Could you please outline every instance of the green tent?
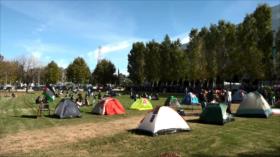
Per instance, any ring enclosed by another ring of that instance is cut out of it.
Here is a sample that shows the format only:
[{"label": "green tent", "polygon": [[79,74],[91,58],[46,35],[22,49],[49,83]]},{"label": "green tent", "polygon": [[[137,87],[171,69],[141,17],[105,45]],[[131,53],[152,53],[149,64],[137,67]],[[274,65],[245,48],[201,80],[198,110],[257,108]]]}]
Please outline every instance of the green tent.
[{"label": "green tent", "polygon": [[213,104],[208,104],[201,114],[200,117],[200,121],[204,123],[219,124],[223,125],[224,123],[232,121],[233,119],[232,115],[226,112],[227,109],[227,105],[222,103],[217,103]]},{"label": "green tent", "polygon": [[141,110],[152,110],[153,108],[152,104],[150,103],[148,99],[144,98],[139,98],[141,99],[137,99],[131,106],[130,109]]},{"label": "green tent", "polygon": [[178,100],[175,96],[169,96],[166,100],[164,106],[176,107],[180,107],[180,104]]}]

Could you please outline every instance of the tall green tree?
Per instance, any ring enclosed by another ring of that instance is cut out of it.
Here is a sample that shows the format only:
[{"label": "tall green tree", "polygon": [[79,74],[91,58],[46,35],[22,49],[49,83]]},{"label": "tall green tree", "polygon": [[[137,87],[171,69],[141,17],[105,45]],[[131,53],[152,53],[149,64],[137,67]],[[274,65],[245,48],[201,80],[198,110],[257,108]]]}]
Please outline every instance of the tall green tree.
[{"label": "tall green tree", "polygon": [[[280,74],[280,29],[279,27],[277,33],[276,31],[275,40],[276,55],[276,61],[275,59],[276,67],[276,74]],[[279,80],[280,76],[277,76]]]},{"label": "tall green tree", "polygon": [[108,83],[114,83],[116,80],[116,76],[114,74],[116,71],[116,69],[114,65],[111,61],[104,59],[97,64],[95,69],[92,74],[93,78],[95,82],[100,84],[105,85]]},{"label": "tall green tree", "polygon": [[207,30],[206,28],[202,28],[204,29],[200,32],[196,29],[192,29],[190,33],[190,41],[188,47],[188,56],[190,59],[190,68],[189,72],[191,80],[201,80],[206,79],[207,75],[206,66],[206,60],[204,50],[204,42],[203,37],[207,34]]},{"label": "tall green tree", "polygon": [[145,78],[144,75],[145,58],[145,54],[146,50],[144,43],[140,42],[135,42],[137,43],[133,43],[132,48],[132,49],[128,55],[128,69],[129,77],[134,83],[141,84],[143,83]]},{"label": "tall green tree", "polygon": [[172,42],[171,46],[171,50],[170,57],[171,64],[169,64],[170,66],[171,80],[176,81],[182,80],[185,79],[186,73],[185,55],[183,49],[182,51],[180,40],[175,40],[177,41]]},{"label": "tall green tree", "polygon": [[143,58],[145,59],[144,72],[146,80],[152,82],[159,82],[160,78],[161,71],[160,70],[160,44],[153,40],[149,42],[146,45],[145,57]]},{"label": "tall green tree", "polygon": [[271,8],[266,4],[262,4],[261,6],[260,4],[252,14],[252,18],[256,19],[255,20],[255,24],[257,36],[256,35],[257,48],[262,54],[262,62],[264,66],[264,70],[266,80],[267,79],[271,79],[272,77],[273,72],[272,53],[273,35],[272,30],[272,15]]},{"label": "tall green tree", "polygon": [[83,58],[79,57],[75,59],[74,60],[67,68],[66,71],[67,80],[72,82],[75,83],[87,83],[89,82],[90,74],[90,70],[88,66],[84,60]]},{"label": "tall green tree", "polygon": [[4,84],[9,83],[7,84],[14,83],[17,81],[17,80],[19,76],[18,75],[18,71],[16,63],[12,61],[7,61],[3,60],[1,61],[0,62],[0,84]]},{"label": "tall green tree", "polygon": [[46,83],[50,83],[54,84],[58,82],[60,80],[62,73],[61,75],[61,71],[57,64],[53,61],[51,61],[45,68],[45,79]]},{"label": "tall green tree", "polygon": [[204,37],[204,41],[206,49],[205,55],[206,57],[207,66],[208,78],[210,80],[215,80],[218,74],[218,60],[216,48],[217,44],[216,42],[218,39],[218,30],[217,25],[212,24],[209,28],[209,33]]},{"label": "tall green tree", "polygon": [[239,26],[238,31],[238,37],[239,45],[237,53],[240,53],[239,56],[240,71],[242,75],[243,78],[250,79],[250,80],[263,79],[264,77],[264,65],[262,61],[263,61],[263,53],[258,48],[258,40],[257,42],[258,37],[257,33],[258,29],[256,26],[256,19],[251,15],[247,15],[244,20],[242,24]]},{"label": "tall green tree", "polygon": [[172,63],[171,61],[170,54],[172,53],[171,50],[172,41],[168,35],[167,34],[164,38],[163,42],[161,43],[160,50],[160,67],[161,75],[160,77],[161,81],[165,82],[173,80],[174,76],[171,75],[171,70],[170,66],[175,63]]}]

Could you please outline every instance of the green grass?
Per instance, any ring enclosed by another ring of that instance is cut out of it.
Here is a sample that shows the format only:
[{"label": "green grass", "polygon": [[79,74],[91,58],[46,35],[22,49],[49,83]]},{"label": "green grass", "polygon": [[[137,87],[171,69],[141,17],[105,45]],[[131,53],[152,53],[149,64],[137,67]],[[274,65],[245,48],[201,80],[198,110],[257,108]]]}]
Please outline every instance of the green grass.
[{"label": "green grass", "polygon": [[[207,157],[210,156],[245,156],[249,157],[262,156],[279,156],[280,152],[280,116],[273,116],[267,119],[259,118],[235,118],[235,121],[222,126],[197,123],[196,121],[187,121],[193,131],[174,134],[164,135],[154,137],[136,134],[128,131],[110,136],[84,140],[76,143],[66,144],[53,148],[49,148],[42,150],[34,150],[25,154],[10,154],[6,156],[53,157],[53,156],[72,157],[89,157],[96,156],[100,157],[115,156],[126,156],[139,157],[146,156],[157,157],[166,152],[173,152],[183,156]],[[37,119],[27,118],[22,118],[22,114],[30,115],[34,115],[36,107],[33,103],[36,96],[31,94],[19,97],[14,100],[5,98],[0,98],[0,110],[1,114],[0,121],[0,125],[1,135],[9,134],[23,130],[38,129],[48,127],[64,125],[73,125],[78,123],[95,122],[104,122],[119,118],[145,114],[145,112],[127,110],[127,115],[113,116],[99,116],[90,114],[92,107],[88,107],[82,108],[83,117],[75,119],[57,119],[46,117]],[[118,98],[125,107],[127,109],[132,102],[127,95],[118,97]],[[165,97],[159,101],[151,102],[155,105],[164,103]],[[58,100],[52,103],[53,110]]]},{"label": "green grass", "polygon": [[[136,111],[134,110],[129,110],[130,105],[134,102],[128,95],[126,95],[116,97],[124,106],[127,114],[122,115],[108,116],[104,116],[94,115],[91,113],[93,106],[81,107],[82,118],[65,119],[61,119],[51,118],[47,116],[47,112],[45,112],[45,116],[37,118],[36,117],[37,110],[38,106],[34,103],[36,98],[41,93],[36,93],[32,94],[26,94],[19,96],[15,98],[7,97],[0,97],[0,137],[8,133],[15,133],[20,131],[27,130],[37,129],[55,126],[79,124],[89,122],[96,122],[109,121],[109,120],[138,115],[140,115],[147,112]],[[51,110],[51,114],[54,113],[55,108],[60,100],[59,98],[50,103]],[[154,106],[163,104],[165,100],[165,97],[161,97],[159,101],[151,101]],[[89,100],[92,105],[92,98]]]}]

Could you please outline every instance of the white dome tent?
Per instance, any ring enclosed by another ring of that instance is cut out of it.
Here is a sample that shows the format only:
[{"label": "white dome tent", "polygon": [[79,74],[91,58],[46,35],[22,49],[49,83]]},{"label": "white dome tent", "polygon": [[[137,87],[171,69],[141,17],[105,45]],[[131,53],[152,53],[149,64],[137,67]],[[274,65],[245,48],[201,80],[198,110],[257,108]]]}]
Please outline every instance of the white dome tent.
[{"label": "white dome tent", "polygon": [[262,95],[260,93],[256,92],[251,92],[246,95],[240,105],[236,113],[237,116],[242,116],[259,117],[269,117],[272,113],[271,109],[269,105]]},{"label": "white dome tent", "polygon": [[187,123],[176,111],[169,107],[163,106],[159,107],[157,107],[157,108],[153,110],[153,112],[148,113],[140,123],[137,129],[137,130],[147,132],[152,134],[153,135],[163,134],[168,133],[172,133],[180,131],[187,131],[191,130],[188,124]]}]

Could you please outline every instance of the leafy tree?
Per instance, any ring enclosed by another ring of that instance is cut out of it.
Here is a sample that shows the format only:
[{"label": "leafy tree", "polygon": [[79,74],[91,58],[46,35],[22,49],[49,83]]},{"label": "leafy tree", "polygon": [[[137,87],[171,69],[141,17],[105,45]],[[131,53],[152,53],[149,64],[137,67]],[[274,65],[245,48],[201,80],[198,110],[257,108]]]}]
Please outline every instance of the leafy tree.
[{"label": "leafy tree", "polygon": [[257,35],[255,41],[256,39],[257,44],[257,48],[262,54],[262,62],[264,66],[265,73],[266,79],[271,79],[272,77],[273,72],[272,60],[272,46],[273,42],[272,25],[272,16],[271,9],[268,5],[264,4],[261,5],[260,4],[252,14],[252,18],[256,19],[255,20],[256,33]]},{"label": "leafy tree", "polygon": [[[280,28],[278,28],[278,30],[275,36],[275,41],[276,55],[276,62],[275,60],[276,64],[276,73],[279,74],[280,72]],[[280,77],[278,76],[277,76],[278,78]]]},{"label": "leafy tree", "polygon": [[171,70],[170,66],[175,63],[172,63],[171,60],[170,56],[171,52],[171,47],[172,43],[170,38],[167,34],[164,38],[163,42],[161,43],[160,52],[160,67],[161,75],[160,77],[161,81],[165,82],[170,81],[175,77],[173,75],[173,78],[171,74]]},{"label": "leafy tree", "polygon": [[129,77],[134,83],[141,84],[143,83],[145,78],[144,75],[145,55],[145,51],[146,51],[144,43],[140,42],[135,42],[137,43],[133,43],[132,48],[132,49],[128,55],[128,67]]},{"label": "leafy tree", "polygon": [[98,83],[103,84],[101,85],[106,85],[108,83],[114,83],[115,79],[116,81],[116,76],[114,74],[116,71],[116,69],[114,65],[111,61],[104,59],[97,64],[95,70],[94,69],[92,76],[93,74],[93,79]]},{"label": "leafy tree", "polygon": [[4,61],[0,61],[0,83],[12,83],[16,82],[16,81],[18,77],[17,68],[17,64],[16,66],[15,62],[11,61],[6,61],[2,60]]},{"label": "leafy tree", "polygon": [[275,40],[275,47],[278,53],[280,53],[280,28],[279,26],[277,33],[276,31]]},{"label": "leafy tree", "polygon": [[206,51],[205,53],[207,65],[208,79],[213,80],[217,77],[218,73],[218,65],[216,47],[217,43],[216,43],[218,36],[218,30],[217,25],[214,25],[212,24],[209,29],[209,32],[204,38],[205,45]]},{"label": "leafy tree", "polygon": [[45,68],[45,77],[46,83],[50,83],[54,84],[58,82],[60,79],[62,74],[60,69],[57,64],[53,61],[51,61]]},{"label": "leafy tree", "polygon": [[239,46],[237,52],[240,53],[239,63],[241,66],[240,65],[241,74],[243,74],[243,78],[249,79],[251,80],[260,79],[264,78],[264,66],[262,62],[263,57],[263,53],[258,49],[257,45],[257,33],[256,20],[252,15],[247,15],[244,20],[244,22],[240,25],[238,35]]},{"label": "leafy tree", "polygon": [[201,80],[205,79],[207,74],[206,67],[206,60],[204,52],[204,45],[203,38],[205,34],[206,36],[207,31],[204,27],[203,31],[200,32],[196,29],[192,29],[190,33],[190,41],[188,47],[188,56],[190,59],[190,68],[189,72],[191,80]]},{"label": "leafy tree", "polygon": [[180,40],[177,40],[173,42],[172,41],[170,53],[170,58],[171,64],[169,64],[170,68],[171,78],[171,80],[176,81],[178,81],[184,79],[186,75],[186,71],[185,56],[183,50],[181,48],[182,44],[181,46]]},{"label": "leafy tree", "polygon": [[161,75],[160,68],[160,44],[153,40],[149,42],[146,45],[145,61],[144,70],[145,76],[147,81],[154,82],[158,82],[160,79],[160,73]]},{"label": "leafy tree", "polygon": [[4,57],[1,53],[0,56],[0,62],[4,61]]},{"label": "leafy tree", "polygon": [[88,66],[84,60],[83,58],[79,57],[75,59],[74,60],[67,68],[66,72],[67,80],[72,82],[75,83],[87,83],[89,82],[90,74],[90,70]]}]

